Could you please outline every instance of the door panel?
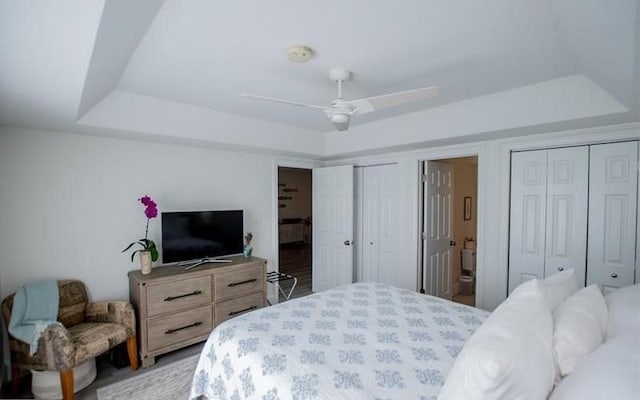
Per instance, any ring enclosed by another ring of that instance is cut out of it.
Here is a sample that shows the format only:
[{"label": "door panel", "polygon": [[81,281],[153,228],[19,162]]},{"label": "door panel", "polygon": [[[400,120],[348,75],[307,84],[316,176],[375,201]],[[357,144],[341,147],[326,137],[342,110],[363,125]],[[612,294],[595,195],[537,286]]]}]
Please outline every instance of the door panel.
[{"label": "door panel", "polygon": [[363,259],[361,280],[365,281],[395,284],[395,277],[394,272],[397,267],[397,220],[398,166],[395,164],[363,168],[363,196],[362,251]]},{"label": "door panel", "polygon": [[590,172],[589,211],[587,284],[599,284],[605,290],[633,284],[634,280],[637,208],[638,160],[638,142],[630,143],[626,142],[590,146]]},{"label": "door panel", "polygon": [[453,239],[452,228],[453,169],[451,165],[429,160],[426,164],[425,200],[426,204],[424,215],[425,220],[423,226],[427,227],[424,249],[425,253],[423,258],[426,262],[424,278],[425,278],[424,287],[427,294],[451,299],[451,243]]},{"label": "door panel", "polygon": [[316,292],[353,282],[353,191],[354,173],[352,165],[333,167],[313,169],[313,240],[312,281],[313,291]]},{"label": "door panel", "polygon": [[379,244],[378,235],[379,230],[380,198],[379,194],[380,188],[380,172],[374,167],[365,167],[363,173],[363,230],[363,239],[362,243],[363,249],[362,281],[369,282],[377,282],[379,278],[380,262],[378,244]]},{"label": "door panel", "polygon": [[546,239],[544,273],[545,277],[562,270],[574,268],[579,286],[584,286],[586,273],[587,220],[589,165],[589,149],[585,146],[580,147],[564,148],[548,150],[547,160],[547,192]]},{"label": "door panel", "polygon": [[547,190],[547,149],[538,151],[518,152],[512,154],[511,167],[510,237],[509,254],[509,294],[521,283],[532,278],[543,278],[544,274],[545,252],[545,233]]},{"label": "door panel", "polygon": [[380,197],[379,230],[378,243],[380,263],[379,272],[379,282],[394,285],[396,285],[396,274],[398,266],[398,240],[399,236],[398,217],[399,203],[398,199],[399,187],[399,168],[397,164],[392,165],[378,166],[380,173]]}]

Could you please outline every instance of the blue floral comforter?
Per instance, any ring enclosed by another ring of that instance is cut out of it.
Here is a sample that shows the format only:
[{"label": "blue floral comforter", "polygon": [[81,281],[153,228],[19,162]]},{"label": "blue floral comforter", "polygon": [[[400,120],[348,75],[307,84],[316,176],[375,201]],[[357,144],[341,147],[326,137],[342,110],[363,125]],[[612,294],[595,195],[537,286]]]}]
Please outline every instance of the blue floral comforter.
[{"label": "blue floral comforter", "polygon": [[455,358],[470,335],[489,315],[485,311],[386,285],[370,283],[357,283],[293,300],[237,317],[222,324],[212,332],[200,356],[191,387],[190,400],[203,396],[209,399],[372,399],[436,399]]}]

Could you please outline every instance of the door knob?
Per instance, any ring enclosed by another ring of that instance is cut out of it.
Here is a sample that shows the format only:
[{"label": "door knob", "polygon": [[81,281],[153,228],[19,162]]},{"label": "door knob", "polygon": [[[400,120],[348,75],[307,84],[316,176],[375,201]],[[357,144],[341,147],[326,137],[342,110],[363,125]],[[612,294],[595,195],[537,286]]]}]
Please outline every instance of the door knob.
[{"label": "door knob", "polygon": [[617,273],[613,273],[610,275],[612,279],[613,277],[614,279],[618,277],[618,274]]},{"label": "door knob", "polygon": [[349,240],[345,240],[344,243],[345,246],[347,246],[351,245],[351,241]]},{"label": "door knob", "polygon": [[449,244],[451,246],[455,246],[456,244],[457,243],[453,240],[451,240]]},{"label": "door knob", "polygon": [[558,267],[558,271],[564,271],[564,267]]}]

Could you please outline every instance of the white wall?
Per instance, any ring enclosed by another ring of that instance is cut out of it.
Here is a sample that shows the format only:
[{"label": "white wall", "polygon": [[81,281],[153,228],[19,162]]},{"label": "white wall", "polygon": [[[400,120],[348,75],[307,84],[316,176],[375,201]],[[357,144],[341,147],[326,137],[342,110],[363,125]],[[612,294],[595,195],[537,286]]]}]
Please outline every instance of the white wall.
[{"label": "white wall", "polygon": [[491,311],[506,298],[507,290],[508,218],[510,154],[511,149],[539,148],[640,138],[640,124],[629,124],[624,125],[579,130],[481,142],[365,157],[351,158],[331,161],[329,165],[351,164],[363,166],[394,162],[399,164],[402,189],[398,200],[400,205],[398,216],[402,229],[399,236],[400,244],[396,275],[396,285],[415,290],[418,283],[419,224],[419,166],[421,160],[431,160],[478,155],[478,194],[477,211],[478,221],[476,306]]},{"label": "white wall", "polygon": [[[145,194],[153,195],[162,210],[245,208],[245,230],[252,230],[255,236],[255,253],[273,262],[277,212],[274,203],[277,190],[272,179],[279,161],[264,155],[224,152],[212,150],[15,128],[0,127],[0,294],[5,295],[28,281],[50,278],[74,277],[86,281],[95,300],[110,297],[128,298],[126,271],[137,268],[121,250],[128,243],[143,234],[145,220],[137,198]],[[634,138],[640,138],[640,124],[625,125],[499,140],[332,161],[331,165],[351,163],[362,165],[398,162],[401,188],[399,195],[400,245],[395,284],[415,290],[418,286],[419,180],[419,164],[421,160],[460,157],[478,154],[478,200],[477,303],[480,308],[493,309],[506,297],[509,176],[509,154],[512,149],[539,148]],[[153,220],[151,238],[158,239],[159,221]]]},{"label": "white wall", "polygon": [[[120,253],[126,245],[144,235],[145,219],[142,205],[136,200],[146,193],[156,200],[161,211],[224,209],[245,209],[245,230],[254,232],[254,254],[272,260],[272,173],[273,157],[255,154],[223,152],[215,150],[6,127],[0,127],[0,294],[4,296],[26,283],[44,279],[77,278],[86,282],[93,299],[128,298],[128,270],[140,268],[137,263],[131,263],[129,255]],[[150,238],[160,240],[160,219],[153,219],[150,226]]]}]

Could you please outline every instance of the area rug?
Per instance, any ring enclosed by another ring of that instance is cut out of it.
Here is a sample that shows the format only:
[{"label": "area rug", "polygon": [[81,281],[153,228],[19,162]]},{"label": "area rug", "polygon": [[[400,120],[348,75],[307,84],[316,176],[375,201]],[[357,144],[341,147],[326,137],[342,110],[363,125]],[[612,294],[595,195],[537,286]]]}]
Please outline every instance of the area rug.
[{"label": "area rug", "polygon": [[139,370],[140,375],[118,382],[97,389],[97,396],[99,400],[145,399],[162,400],[188,399],[192,377],[196,367],[199,355],[194,355],[184,359],[149,371]]}]

